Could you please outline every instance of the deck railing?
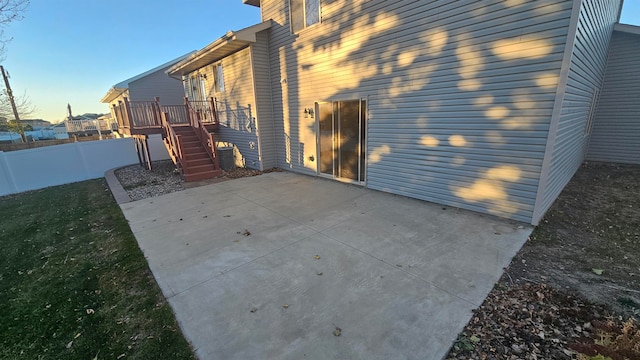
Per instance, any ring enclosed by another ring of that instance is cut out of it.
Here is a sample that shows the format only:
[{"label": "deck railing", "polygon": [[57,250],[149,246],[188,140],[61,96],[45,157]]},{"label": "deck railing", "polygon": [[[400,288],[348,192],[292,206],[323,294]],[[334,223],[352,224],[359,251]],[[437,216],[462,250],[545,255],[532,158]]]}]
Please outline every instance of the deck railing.
[{"label": "deck railing", "polygon": [[131,130],[141,130],[149,128],[162,128],[162,113],[167,113],[167,120],[171,124],[187,124],[191,123],[191,118],[198,114],[201,122],[208,125],[218,125],[218,118],[215,106],[215,100],[211,98],[205,101],[190,101],[185,97],[185,104],[177,105],[161,105],[159,97],[152,101],[130,101],[125,97],[122,101],[112,106],[113,114],[117,121],[118,127]]},{"label": "deck railing", "polygon": [[157,101],[133,101],[129,102],[128,101],[130,118],[132,121],[134,127],[156,127],[161,126],[160,112],[161,112],[159,104]]},{"label": "deck railing", "polygon": [[189,124],[189,117],[188,110],[187,106],[183,105],[161,105],[162,112],[166,112],[168,117],[168,121],[172,124]]},{"label": "deck railing", "polygon": [[118,126],[117,122],[108,120],[100,119],[87,119],[83,120],[65,120],[66,132],[75,132],[98,131],[112,131],[117,130]]},{"label": "deck railing", "polygon": [[189,107],[190,111],[199,113],[200,121],[206,124],[211,124],[218,125],[218,115],[216,109],[216,103],[214,98],[209,98],[208,100],[200,101],[190,101],[185,97],[185,104]]},{"label": "deck railing", "polygon": [[161,119],[161,123],[163,131],[163,137],[169,151],[169,154],[173,161],[176,165],[182,172],[183,166],[183,154],[182,143],[180,135],[177,135],[174,130],[169,121],[168,113],[164,112],[160,113]]}]

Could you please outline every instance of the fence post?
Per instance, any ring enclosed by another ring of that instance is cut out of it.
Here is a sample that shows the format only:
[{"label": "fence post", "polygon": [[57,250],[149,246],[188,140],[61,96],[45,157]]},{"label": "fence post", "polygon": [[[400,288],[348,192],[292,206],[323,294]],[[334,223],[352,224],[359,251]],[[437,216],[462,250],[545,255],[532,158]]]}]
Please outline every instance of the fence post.
[{"label": "fence post", "polygon": [[121,115],[119,114],[119,110],[116,105],[117,104],[112,104],[113,112],[114,116],[115,114],[116,121],[118,125],[118,128],[123,127],[124,124],[122,122]]},{"label": "fence post", "polygon": [[154,108],[153,106],[153,111],[154,125],[161,125],[161,122],[159,116],[161,109],[160,104],[159,102],[160,98],[156,96],[154,99],[155,99]]},{"label": "fence post", "polygon": [[211,109],[213,120],[214,125],[216,129],[217,129],[219,125],[218,112],[217,114],[216,102],[215,98],[211,97],[210,96],[209,100],[211,107]]},{"label": "fence post", "polygon": [[184,98],[185,110],[187,121],[191,127],[192,126],[193,126],[191,119],[190,108],[191,110],[190,105],[188,97],[185,96]]},{"label": "fence post", "polygon": [[124,97],[124,101],[126,124],[131,130],[133,127],[131,123],[132,117],[131,112],[130,103],[127,97]]}]

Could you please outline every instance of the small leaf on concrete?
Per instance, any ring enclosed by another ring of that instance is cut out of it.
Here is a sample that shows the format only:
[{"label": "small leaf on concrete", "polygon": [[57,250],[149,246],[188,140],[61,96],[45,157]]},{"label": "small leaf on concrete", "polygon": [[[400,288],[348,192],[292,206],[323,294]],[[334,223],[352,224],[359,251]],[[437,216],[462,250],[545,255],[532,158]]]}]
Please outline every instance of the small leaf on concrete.
[{"label": "small leaf on concrete", "polygon": [[341,328],[337,327],[336,326],[334,332],[333,330],[333,335],[337,337],[340,336],[341,336],[341,332],[342,332]]},{"label": "small leaf on concrete", "polygon": [[605,272],[604,271],[603,269],[598,269],[594,268],[592,269],[593,273],[595,273],[597,275],[601,275]]},{"label": "small leaf on concrete", "polygon": [[321,258],[320,255],[315,255],[314,258],[315,259],[317,260]]}]

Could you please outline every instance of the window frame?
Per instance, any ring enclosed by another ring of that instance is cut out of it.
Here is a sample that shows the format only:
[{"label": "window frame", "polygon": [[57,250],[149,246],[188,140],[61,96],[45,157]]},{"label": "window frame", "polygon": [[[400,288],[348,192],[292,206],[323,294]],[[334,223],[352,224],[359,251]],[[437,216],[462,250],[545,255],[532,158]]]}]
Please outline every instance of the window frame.
[{"label": "window frame", "polygon": [[222,93],[225,92],[224,73],[224,68],[222,62],[218,62],[213,65],[213,86],[214,92],[218,93]]},{"label": "window frame", "polygon": [[[292,34],[296,34],[302,32],[307,29],[322,23],[321,10],[321,0],[289,0],[289,16],[290,30]],[[302,1],[302,6],[303,28],[296,30],[294,29],[294,25],[292,7],[292,1]],[[307,25],[307,1],[317,1],[318,5],[318,11],[317,22]]]}]

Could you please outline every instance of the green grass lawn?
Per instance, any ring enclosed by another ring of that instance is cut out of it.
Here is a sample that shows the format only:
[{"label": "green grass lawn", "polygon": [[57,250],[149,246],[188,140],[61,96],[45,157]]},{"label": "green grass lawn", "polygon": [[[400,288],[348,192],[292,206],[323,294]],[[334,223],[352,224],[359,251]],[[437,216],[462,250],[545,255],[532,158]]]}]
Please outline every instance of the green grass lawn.
[{"label": "green grass lawn", "polygon": [[8,359],[194,359],[193,353],[180,331],[170,307],[156,283],[125,219],[103,180],[93,180],[15,195],[0,197],[0,298],[0,358]]}]

